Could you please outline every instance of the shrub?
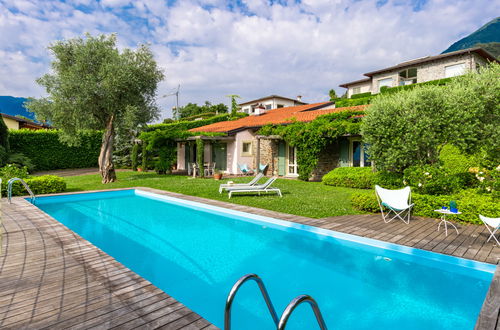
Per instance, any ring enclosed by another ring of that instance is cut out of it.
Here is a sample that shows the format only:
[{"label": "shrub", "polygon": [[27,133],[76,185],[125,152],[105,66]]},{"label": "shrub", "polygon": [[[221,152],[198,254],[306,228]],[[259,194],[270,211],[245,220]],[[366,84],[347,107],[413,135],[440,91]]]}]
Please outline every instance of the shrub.
[{"label": "shrub", "polygon": [[394,87],[392,87],[384,86],[380,88],[380,93],[383,94],[391,94],[399,92],[405,90],[409,90],[419,86],[424,86],[428,85],[441,86],[448,84],[452,79],[453,78],[442,78],[444,79],[435,80],[421,83],[417,83],[413,84]]},{"label": "shrub", "polygon": [[135,143],[132,148],[131,160],[132,164],[131,163],[133,172],[134,171],[137,171],[138,164],[138,160],[139,144]]},{"label": "shrub", "polygon": [[64,192],[66,189],[66,183],[63,178],[57,176],[51,175],[45,175],[29,178],[26,181],[29,186],[34,194],[47,194]]},{"label": "shrub", "polygon": [[324,176],[323,177],[322,182],[327,185],[348,187],[366,189],[372,189],[376,184],[386,188],[403,188],[403,177],[401,174],[384,171],[373,172],[370,167],[339,167],[331,171]]},{"label": "shrub", "polygon": [[470,168],[470,172],[477,180],[480,190],[485,193],[491,193],[495,195],[500,195],[500,164],[498,167],[492,170],[483,169],[475,168]]},{"label": "shrub", "polygon": [[[443,206],[448,206],[451,200],[456,200],[458,209],[463,214],[450,216],[451,219],[472,223],[480,224],[481,222],[478,217],[478,213],[490,217],[498,217],[500,214],[500,204],[498,198],[491,195],[481,194],[473,190],[465,190],[458,194],[452,195],[431,195],[412,193],[412,201],[415,205],[412,212],[413,215],[427,217],[436,218],[440,215],[433,210],[439,209]],[[352,197],[352,206],[357,209],[370,212],[379,212],[380,210],[374,191],[354,194]]]},{"label": "shrub", "polygon": [[440,152],[439,159],[442,165],[445,170],[452,174],[465,173],[469,171],[469,169],[478,166],[479,162],[476,157],[462,153],[458,148],[452,145],[447,144],[442,148]]},{"label": "shrub", "polygon": [[26,167],[28,170],[28,172],[33,172],[35,168],[35,167],[33,163],[30,158],[26,157],[24,154],[20,153],[13,153],[8,156],[8,163],[11,164],[15,165],[18,167]]},{"label": "shrub", "polygon": [[454,193],[471,186],[474,182],[474,178],[472,174],[468,172],[455,174],[449,173],[446,169],[441,166],[433,165],[425,165],[423,166],[413,166],[404,170],[404,182],[413,187],[415,192],[425,194],[437,195]]},{"label": "shrub", "polygon": [[1,168],[0,169],[0,176],[5,182],[12,178],[18,177],[19,178],[24,179],[29,177],[28,171],[27,167],[23,166],[23,167],[16,166],[15,164],[7,164],[7,165]]},{"label": "shrub", "polygon": [[322,182],[327,185],[348,187],[357,188],[363,188],[367,189],[373,187],[374,178],[375,174],[370,167],[338,167],[328,173],[322,178]]},{"label": "shrub", "polygon": [[80,133],[81,145],[76,147],[71,147],[63,143],[59,140],[60,132],[56,130],[40,130],[36,131],[24,129],[10,132],[10,143],[12,152],[21,153],[30,159],[33,163],[36,170],[48,170],[70,168],[75,168],[96,167],[100,150],[102,136],[102,132],[98,131],[88,131]]},{"label": "shrub", "polygon": [[371,97],[372,95],[372,93],[370,92],[364,92],[366,93],[361,93],[355,94],[351,96],[351,99],[355,99],[362,98]]},{"label": "shrub", "polygon": [[338,108],[343,107],[347,107],[361,105],[370,104],[371,101],[374,96],[370,96],[366,97],[363,97],[347,99],[348,98],[341,98],[335,99],[335,106]]},{"label": "shrub", "polygon": [[397,189],[402,188],[405,186],[404,182],[403,175],[398,173],[386,171],[377,171],[375,176],[374,179],[373,185],[378,185],[387,189]]},{"label": "shrub", "polygon": [[6,164],[8,160],[9,155],[8,153],[3,146],[0,146],[0,166],[2,166]]},{"label": "shrub", "polygon": [[361,130],[364,142],[368,144],[368,153],[379,169],[401,172],[408,167],[416,165],[435,164],[439,162],[440,149],[447,144],[453,144],[466,154],[482,154],[483,161],[496,167],[500,162],[500,135],[497,130],[500,125],[500,113],[498,105],[500,101],[500,64],[493,63],[479,73],[470,73],[454,78],[445,86],[439,87],[431,84],[396,93],[382,94],[373,99],[371,106],[366,109],[366,114],[363,118]]},{"label": "shrub", "polygon": [[[34,194],[45,194],[62,192],[66,190],[66,184],[63,178],[51,175],[47,175],[35,177],[29,177],[27,167],[19,167],[13,164],[8,164],[0,169],[0,177],[2,180],[1,192],[4,197],[7,193],[7,185],[9,180],[16,177],[24,180],[28,185]],[[12,191],[12,196],[26,195],[27,193],[25,189],[19,181],[13,182]]]}]

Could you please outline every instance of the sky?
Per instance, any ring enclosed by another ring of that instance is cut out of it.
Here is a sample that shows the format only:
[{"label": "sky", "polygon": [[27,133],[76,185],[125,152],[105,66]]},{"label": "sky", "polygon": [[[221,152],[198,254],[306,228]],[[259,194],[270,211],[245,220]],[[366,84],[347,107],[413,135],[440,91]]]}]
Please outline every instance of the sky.
[{"label": "sky", "polygon": [[87,32],[95,35],[117,33],[119,48],[135,48],[140,44],[149,44],[166,77],[158,89],[158,103],[162,109],[162,118],[170,117],[175,97],[160,97],[173,91],[180,83],[179,104],[212,102],[230,104],[228,94],[237,94],[245,101],[273,94],[294,98],[299,94],[308,103],[328,101],[328,90],[335,88],[338,94],[344,91],[339,84],[363,78],[363,73],[389,66],[418,57],[439,54],[454,42],[476,30],[500,14],[500,1],[486,0],[276,0],[240,0],[230,1],[208,0],[102,0],[98,1],[84,0],[0,0],[0,94],[21,97],[45,97],[44,90],[34,81],[50,70],[51,55],[47,47],[54,41],[83,36]]}]

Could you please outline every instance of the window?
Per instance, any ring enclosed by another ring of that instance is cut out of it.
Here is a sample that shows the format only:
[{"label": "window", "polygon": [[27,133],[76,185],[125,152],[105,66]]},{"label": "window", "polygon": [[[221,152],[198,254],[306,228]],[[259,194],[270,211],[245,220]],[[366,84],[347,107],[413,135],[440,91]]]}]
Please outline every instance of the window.
[{"label": "window", "polygon": [[244,156],[251,156],[252,154],[252,142],[250,141],[245,141],[243,142],[242,143],[242,148],[241,155]]},{"label": "window", "polygon": [[380,88],[385,86],[390,87],[392,87],[393,83],[393,78],[391,77],[392,78],[387,78],[379,80],[378,81],[378,85],[380,91]]},{"label": "window", "polygon": [[287,174],[293,176],[298,175],[298,170],[297,172],[298,167],[297,162],[297,149],[298,148],[287,145],[287,164],[288,162],[287,170]]},{"label": "window", "polygon": [[351,139],[350,142],[349,154],[350,162],[351,167],[371,167],[371,161],[369,160],[369,156],[366,150],[366,146],[361,140],[357,139]]},{"label": "window", "polygon": [[266,104],[265,107],[266,110],[268,110],[272,108],[272,105],[270,104]]},{"label": "window", "polygon": [[399,85],[409,85],[415,83],[417,83],[417,68],[409,68],[399,72]]},{"label": "window", "polygon": [[465,63],[460,63],[462,64],[458,64],[447,66],[445,66],[445,78],[453,77],[464,74],[465,72]]},{"label": "window", "polygon": [[352,90],[352,95],[357,94],[359,94],[361,91],[361,87],[354,87]]},{"label": "window", "polygon": [[277,104],[277,108],[282,108],[285,106],[282,104]]}]

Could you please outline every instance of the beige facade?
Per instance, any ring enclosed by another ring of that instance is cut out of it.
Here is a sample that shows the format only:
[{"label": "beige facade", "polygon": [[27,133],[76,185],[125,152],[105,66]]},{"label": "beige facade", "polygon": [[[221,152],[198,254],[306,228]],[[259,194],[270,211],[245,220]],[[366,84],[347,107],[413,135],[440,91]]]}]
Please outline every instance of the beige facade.
[{"label": "beige facade", "polygon": [[263,111],[268,110],[288,107],[305,104],[305,103],[301,101],[300,96],[296,99],[292,99],[275,95],[271,95],[271,96],[239,104],[240,108],[240,112],[251,114],[260,114],[256,108],[259,106],[263,107]]},{"label": "beige facade", "polygon": [[20,124],[19,121],[9,118],[1,116],[8,129],[17,130],[20,128]]},{"label": "beige facade", "polygon": [[375,94],[379,93],[382,86],[393,87],[416,83],[420,83],[447,78],[463,74],[469,71],[475,71],[481,66],[487,65],[488,61],[495,60],[482,50],[474,49],[459,51],[453,53],[431,56],[402,63],[390,68],[379,70],[364,74],[369,77],[368,79],[344,84],[339,86],[348,88],[347,93],[349,98],[356,94],[368,92]]}]

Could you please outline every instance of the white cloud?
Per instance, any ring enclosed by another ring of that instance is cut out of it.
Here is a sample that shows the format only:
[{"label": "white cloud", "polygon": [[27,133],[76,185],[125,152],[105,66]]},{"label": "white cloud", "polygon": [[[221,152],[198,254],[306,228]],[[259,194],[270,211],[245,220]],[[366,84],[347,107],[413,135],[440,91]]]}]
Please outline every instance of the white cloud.
[{"label": "white cloud", "polygon": [[[361,78],[363,73],[417,57],[439,53],[455,41],[473,31],[494,17],[500,8],[498,2],[486,0],[430,0],[416,12],[411,1],[391,0],[379,8],[371,1],[337,0],[305,0],[298,4],[292,1],[286,6],[259,0],[245,0],[245,9],[228,9],[225,2],[218,0],[182,0],[168,8],[163,1],[147,0],[128,1],[122,0],[103,0],[99,6],[85,0],[73,0],[72,4],[53,1],[44,1],[34,9],[30,1],[16,1],[16,8],[0,3],[0,50],[4,56],[0,65],[3,73],[0,77],[0,95],[39,95],[40,89],[33,81],[49,69],[49,55],[46,48],[51,41],[82,35],[86,30],[92,34],[118,32],[120,47],[133,47],[139,43],[150,43],[159,64],[166,70],[166,81],[160,85],[160,95],[181,83],[181,103],[210,101],[229,103],[225,95],[236,93],[247,99],[270,94],[280,94],[291,97],[301,94],[309,102],[326,100],[328,89],[337,87],[340,83]],[[169,108],[175,104],[175,98],[159,99],[161,106]],[[71,4],[87,6],[85,10],[75,8]]]}]

